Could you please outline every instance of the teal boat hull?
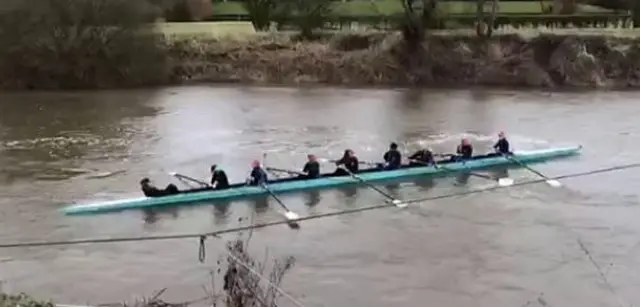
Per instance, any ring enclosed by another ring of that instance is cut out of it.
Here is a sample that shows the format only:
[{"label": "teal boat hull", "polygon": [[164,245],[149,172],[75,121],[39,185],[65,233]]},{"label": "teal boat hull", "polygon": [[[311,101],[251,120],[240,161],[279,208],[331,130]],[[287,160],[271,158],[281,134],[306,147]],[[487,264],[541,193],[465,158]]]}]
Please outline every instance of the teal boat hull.
[{"label": "teal boat hull", "polygon": [[[181,205],[214,201],[219,200],[227,200],[253,197],[268,194],[263,188],[255,186],[241,186],[224,190],[208,190],[178,194],[160,197],[145,197],[67,206],[61,209],[62,213],[69,215],[105,213],[133,209]],[[359,173],[359,177],[369,182],[397,180],[428,176],[435,176],[495,167],[512,165],[515,163],[501,156],[491,157],[444,164],[446,168],[435,168],[431,166],[404,168],[396,170]],[[337,177],[325,177],[316,179],[275,182],[268,185],[274,193],[286,193],[313,189],[330,188],[360,183],[355,179],[349,176],[341,176]],[[551,159],[575,155],[580,153],[582,146],[527,151],[514,151],[514,158],[524,163],[542,162]]]}]

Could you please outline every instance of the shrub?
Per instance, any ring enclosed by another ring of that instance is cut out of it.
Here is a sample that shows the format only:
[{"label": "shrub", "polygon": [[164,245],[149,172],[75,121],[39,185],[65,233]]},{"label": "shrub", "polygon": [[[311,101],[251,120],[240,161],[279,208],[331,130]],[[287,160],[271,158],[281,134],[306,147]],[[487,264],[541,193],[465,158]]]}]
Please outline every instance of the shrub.
[{"label": "shrub", "polygon": [[213,3],[209,0],[155,0],[162,9],[164,17],[167,21],[174,22],[202,21],[212,16],[213,14]]},{"label": "shrub", "polygon": [[271,22],[274,21],[275,16],[274,16],[277,6],[277,0],[243,0],[243,6],[248,13],[254,27],[258,31],[263,31],[268,30]]},{"label": "shrub", "polygon": [[148,24],[157,17],[157,11],[145,0],[4,0],[0,14],[0,70],[0,86],[15,88],[88,88],[122,86],[133,86],[165,82],[168,75],[164,53],[162,46],[164,36],[156,33]]}]

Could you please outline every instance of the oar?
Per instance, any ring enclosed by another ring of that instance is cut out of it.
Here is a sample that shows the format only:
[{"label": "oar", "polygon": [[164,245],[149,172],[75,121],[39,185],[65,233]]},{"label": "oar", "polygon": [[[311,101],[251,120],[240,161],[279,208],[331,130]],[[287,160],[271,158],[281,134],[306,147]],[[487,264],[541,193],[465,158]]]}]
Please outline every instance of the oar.
[{"label": "oar", "polygon": [[292,175],[301,175],[305,176],[308,174],[304,174],[306,173],[296,171],[283,169],[270,167],[266,167],[266,170],[273,172],[277,172],[284,173]]},{"label": "oar", "polygon": [[532,168],[520,161],[506,154],[502,154],[502,156],[511,161],[534,173],[535,174],[546,180],[546,183],[552,187],[557,188],[561,187],[562,185],[558,180],[552,179],[548,177],[536,170]]},{"label": "oar", "polygon": [[396,207],[401,208],[407,207],[407,204],[403,202],[400,200],[396,199],[392,196],[366,181],[360,177],[356,175],[346,168],[347,167],[340,166],[339,168],[343,169],[344,170],[353,178],[382,195],[390,200],[390,202],[396,206]]},{"label": "oar", "polygon": [[[335,163],[339,160],[335,160],[324,158],[317,158],[317,161],[321,163]],[[379,163],[364,161],[360,161],[359,159],[358,163],[361,164],[373,166],[376,166],[383,163]]]},{"label": "oar", "polygon": [[261,187],[270,194],[282,208],[286,211],[284,215],[287,219],[293,223],[298,224],[293,221],[299,219],[299,215],[293,212],[286,207],[286,206],[265,183],[261,183]]},{"label": "oar", "polygon": [[185,179],[199,184],[204,186],[211,187],[211,185],[210,184],[200,180],[184,175],[174,172],[170,172],[169,175],[175,177],[179,179]]}]

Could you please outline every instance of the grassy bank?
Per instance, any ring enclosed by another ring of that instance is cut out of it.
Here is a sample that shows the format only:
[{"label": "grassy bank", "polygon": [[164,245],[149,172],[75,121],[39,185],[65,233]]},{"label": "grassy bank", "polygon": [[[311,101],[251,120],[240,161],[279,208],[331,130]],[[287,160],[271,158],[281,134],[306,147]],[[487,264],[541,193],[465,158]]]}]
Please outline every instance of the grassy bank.
[{"label": "grassy bank", "polygon": [[[238,21],[235,22],[200,22],[178,23],[158,23],[157,28],[168,37],[172,36],[180,38],[198,38],[202,37],[209,38],[243,38],[262,37],[272,35],[268,33],[257,33],[250,22]],[[530,37],[542,34],[571,35],[582,36],[629,37],[636,37],[640,36],[640,28],[617,28],[613,27],[599,28],[569,28],[547,27],[521,27],[505,26],[497,28],[495,33],[500,35],[511,34],[515,34]],[[464,35],[471,36],[476,34],[474,29],[457,29],[433,30],[429,32],[434,35],[448,35],[457,36]],[[353,31],[322,31],[329,35],[339,35],[342,33],[353,33]],[[287,31],[280,34],[286,35]],[[290,32],[287,34],[294,34]]]},{"label": "grassy bank", "polygon": [[186,37],[190,36],[195,37],[216,37],[220,38],[225,37],[244,37],[258,34],[251,23],[252,22],[200,22],[178,23],[161,23],[157,24],[158,30],[168,36],[179,36]]},{"label": "grassy bank", "polygon": [[473,32],[466,30],[432,32],[423,43],[423,50],[408,57],[399,32],[356,32],[326,33],[322,39],[312,42],[296,42],[290,35],[282,33],[257,35],[241,40],[211,38],[194,40],[185,37],[172,40],[170,50],[175,63],[181,63],[173,68],[174,80],[184,82],[222,82],[295,85],[304,83],[361,86],[374,85],[406,86],[493,85],[502,86],[607,88],[635,88],[640,85],[640,50],[639,32],[608,30],[604,33],[565,30],[561,35],[554,29],[501,29],[494,38],[487,40],[477,38]]}]

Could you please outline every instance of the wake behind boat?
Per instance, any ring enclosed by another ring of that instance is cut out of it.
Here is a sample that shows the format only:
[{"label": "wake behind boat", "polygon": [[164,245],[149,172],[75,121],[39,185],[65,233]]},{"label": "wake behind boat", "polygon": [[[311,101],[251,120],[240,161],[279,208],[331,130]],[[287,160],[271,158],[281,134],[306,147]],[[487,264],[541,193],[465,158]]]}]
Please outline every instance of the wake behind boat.
[{"label": "wake behind boat", "polygon": [[60,211],[68,215],[102,213],[133,209],[191,204],[219,200],[241,199],[277,193],[285,193],[316,189],[331,188],[360,183],[408,179],[429,176],[436,176],[459,172],[469,172],[475,170],[510,165],[517,165],[528,168],[524,163],[535,163],[557,158],[575,155],[580,153],[582,146],[575,146],[540,150],[522,151],[514,151],[510,156],[491,154],[487,155],[473,156],[462,161],[451,160],[439,162],[435,165],[402,165],[395,169],[387,170],[376,167],[359,170],[356,176],[350,172],[346,174],[338,173],[322,174],[318,178],[310,179],[303,177],[299,177],[271,180],[262,185],[249,186],[245,183],[230,184],[228,188],[217,190],[210,187],[197,188],[155,197],[144,197],[86,204],[73,205],[65,207]]}]

